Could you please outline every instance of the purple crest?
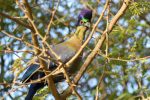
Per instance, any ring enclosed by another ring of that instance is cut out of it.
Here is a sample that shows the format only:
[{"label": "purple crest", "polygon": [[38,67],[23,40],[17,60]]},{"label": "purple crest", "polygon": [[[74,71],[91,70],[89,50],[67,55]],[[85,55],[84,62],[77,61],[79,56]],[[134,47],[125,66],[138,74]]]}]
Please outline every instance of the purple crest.
[{"label": "purple crest", "polygon": [[84,18],[89,20],[89,22],[91,22],[92,14],[92,10],[87,9],[83,9],[80,13],[78,17],[78,22],[77,20],[76,26],[78,26],[80,22],[81,19]]}]

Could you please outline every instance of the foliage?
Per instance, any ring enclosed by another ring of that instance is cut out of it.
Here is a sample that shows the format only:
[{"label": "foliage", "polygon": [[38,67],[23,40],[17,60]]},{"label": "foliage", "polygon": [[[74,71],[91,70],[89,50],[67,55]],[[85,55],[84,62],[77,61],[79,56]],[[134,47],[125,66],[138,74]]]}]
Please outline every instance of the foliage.
[{"label": "foliage", "polygon": [[148,2],[144,0],[140,0],[137,2],[133,2],[130,7],[129,9],[132,14],[135,15],[140,15],[144,13],[146,13],[150,11],[150,5],[149,7],[150,3],[150,2]]}]

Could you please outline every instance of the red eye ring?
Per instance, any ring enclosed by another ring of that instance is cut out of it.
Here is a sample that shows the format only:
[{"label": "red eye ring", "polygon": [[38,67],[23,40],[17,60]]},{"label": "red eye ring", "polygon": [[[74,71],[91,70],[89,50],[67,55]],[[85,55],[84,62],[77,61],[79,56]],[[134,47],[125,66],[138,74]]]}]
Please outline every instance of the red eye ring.
[{"label": "red eye ring", "polygon": [[81,19],[80,24],[84,24],[84,20],[83,22]]}]

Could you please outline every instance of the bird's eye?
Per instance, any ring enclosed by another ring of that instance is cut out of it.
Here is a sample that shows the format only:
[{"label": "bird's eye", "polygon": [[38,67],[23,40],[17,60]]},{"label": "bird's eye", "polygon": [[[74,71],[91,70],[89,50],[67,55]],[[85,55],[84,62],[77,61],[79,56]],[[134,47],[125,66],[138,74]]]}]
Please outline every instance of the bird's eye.
[{"label": "bird's eye", "polygon": [[84,25],[86,22],[82,20],[80,22],[81,25]]},{"label": "bird's eye", "polygon": [[80,23],[81,25],[85,23],[81,20]]}]

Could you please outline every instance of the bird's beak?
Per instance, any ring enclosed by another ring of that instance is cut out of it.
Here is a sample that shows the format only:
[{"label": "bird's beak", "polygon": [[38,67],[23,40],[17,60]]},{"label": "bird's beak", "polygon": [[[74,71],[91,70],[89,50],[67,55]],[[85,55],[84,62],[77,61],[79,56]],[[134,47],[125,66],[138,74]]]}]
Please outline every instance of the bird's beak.
[{"label": "bird's beak", "polygon": [[85,27],[90,28],[90,22],[86,22],[85,24],[84,22],[84,26],[87,26]]}]

